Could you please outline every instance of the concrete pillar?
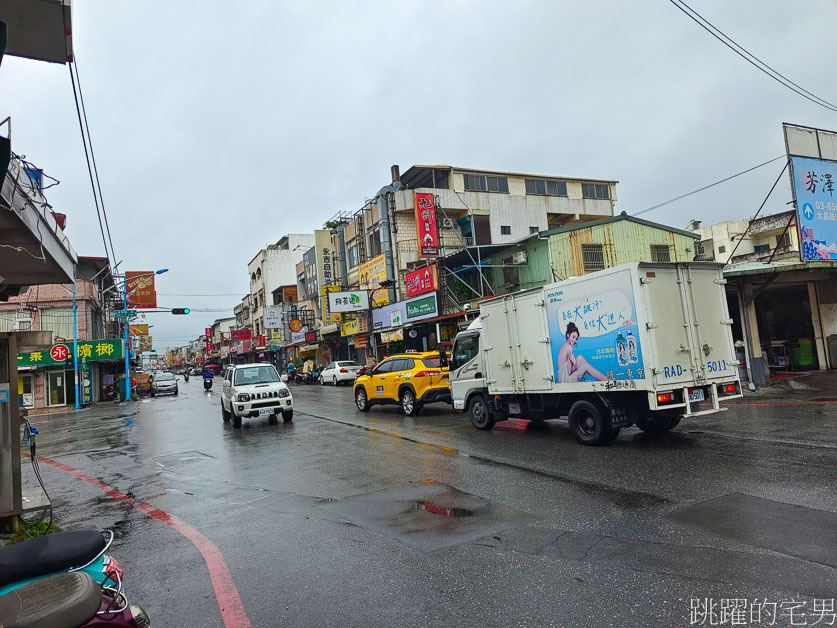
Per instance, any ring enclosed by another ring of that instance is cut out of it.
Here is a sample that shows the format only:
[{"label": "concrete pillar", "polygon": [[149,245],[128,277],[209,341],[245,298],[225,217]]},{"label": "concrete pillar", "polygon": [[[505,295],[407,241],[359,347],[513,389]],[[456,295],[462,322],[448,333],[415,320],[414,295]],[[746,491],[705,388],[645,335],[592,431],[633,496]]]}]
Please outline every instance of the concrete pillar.
[{"label": "concrete pillar", "polygon": [[819,300],[815,281],[809,281],[807,284],[815,341],[819,370],[828,370],[828,362],[822,327]]},{"label": "concrete pillar", "polygon": [[745,281],[740,286],[741,302],[743,306],[742,311],[743,320],[742,327],[749,353],[751,377],[752,381],[756,387],[766,387],[767,366],[762,357],[762,352],[754,299],[753,294],[754,290],[752,284]]}]

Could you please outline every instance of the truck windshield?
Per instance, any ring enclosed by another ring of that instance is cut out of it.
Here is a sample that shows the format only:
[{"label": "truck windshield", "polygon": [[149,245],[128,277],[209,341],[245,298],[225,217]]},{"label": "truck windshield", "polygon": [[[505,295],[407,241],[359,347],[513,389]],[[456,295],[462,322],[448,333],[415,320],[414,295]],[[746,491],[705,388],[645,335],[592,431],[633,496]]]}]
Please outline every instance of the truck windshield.
[{"label": "truck windshield", "polygon": [[479,334],[469,334],[457,337],[454,346],[451,364],[451,370],[455,370],[472,360],[477,355],[479,348]]}]

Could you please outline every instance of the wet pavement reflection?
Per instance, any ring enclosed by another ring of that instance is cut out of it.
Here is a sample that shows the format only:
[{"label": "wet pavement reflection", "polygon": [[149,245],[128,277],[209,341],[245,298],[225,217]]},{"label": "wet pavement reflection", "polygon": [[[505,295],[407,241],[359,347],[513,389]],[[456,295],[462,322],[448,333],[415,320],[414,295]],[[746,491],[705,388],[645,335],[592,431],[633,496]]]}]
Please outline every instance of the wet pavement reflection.
[{"label": "wet pavement reflection", "polygon": [[[608,447],[578,446],[563,421],[507,421],[488,433],[475,430],[464,415],[443,404],[428,405],[417,417],[405,417],[398,407],[375,407],[366,414],[354,410],[351,387],[291,386],[296,405],[293,423],[247,418],[239,430],[222,421],[218,389],[207,392],[194,380],[181,384],[178,396],[31,418],[40,431],[39,454],[89,474],[122,493],[192,527],[211,540],[225,558],[252,625],[361,624],[425,625],[431,621],[495,625],[604,624],[681,625],[688,617],[690,597],[820,597],[837,587],[834,567],[837,460],[837,404],[824,398],[811,405],[739,404],[721,415],[685,420],[674,432],[654,437],[630,428]],[[168,526],[60,470],[50,467],[43,471],[61,527],[99,526],[116,529],[116,556],[125,569],[128,588],[151,613],[166,617],[160,625],[222,625],[218,604],[186,604],[184,600],[215,598],[202,554]],[[267,602],[281,589],[282,603]],[[793,403],[814,400],[811,396],[790,398]],[[655,590],[656,603],[642,603]],[[794,530],[786,531],[791,511]]]}]

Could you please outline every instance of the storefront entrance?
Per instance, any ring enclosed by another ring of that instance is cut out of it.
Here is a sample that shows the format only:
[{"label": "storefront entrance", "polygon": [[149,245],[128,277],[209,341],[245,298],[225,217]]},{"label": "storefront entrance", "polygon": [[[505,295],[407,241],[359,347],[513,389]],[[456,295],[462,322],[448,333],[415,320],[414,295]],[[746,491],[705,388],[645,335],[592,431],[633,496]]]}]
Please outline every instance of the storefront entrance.
[{"label": "storefront entrance", "polygon": [[817,369],[819,365],[815,332],[813,326],[808,284],[803,283],[773,284],[755,298],[755,303],[762,351],[766,354],[770,371],[797,371]]},{"label": "storefront entrance", "polygon": [[74,375],[72,370],[66,371],[49,371],[47,374],[47,406],[61,406],[71,404],[75,404],[75,384]]}]

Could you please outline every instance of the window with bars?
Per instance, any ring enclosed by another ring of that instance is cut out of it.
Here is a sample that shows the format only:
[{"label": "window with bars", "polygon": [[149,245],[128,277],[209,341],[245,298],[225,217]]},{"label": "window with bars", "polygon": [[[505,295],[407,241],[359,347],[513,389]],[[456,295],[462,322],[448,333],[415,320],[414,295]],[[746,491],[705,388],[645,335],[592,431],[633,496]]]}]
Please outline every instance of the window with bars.
[{"label": "window with bars", "polygon": [[73,315],[71,308],[53,308],[41,310],[41,317],[40,326],[42,331],[52,331],[56,339],[63,339],[65,340],[74,338]]},{"label": "window with bars", "polygon": [[564,197],[568,196],[566,182],[562,181],[532,180],[528,178],[525,183],[527,195],[539,195],[560,196]]},{"label": "window with bars", "polygon": [[582,252],[583,267],[586,272],[591,272],[601,270],[605,268],[605,263],[602,244],[581,244]]},{"label": "window with bars", "polygon": [[651,253],[651,258],[652,262],[671,262],[670,253],[670,247],[667,245],[650,245]]},{"label": "window with bars", "polygon": [[508,225],[501,225],[500,230],[502,235],[510,235],[511,233],[511,227]]},{"label": "window with bars", "polygon": [[508,193],[508,181],[506,177],[500,177],[481,175],[464,174],[465,191],[482,191]]},{"label": "window with bars", "polygon": [[582,183],[583,197],[593,199],[609,199],[609,186],[605,184]]}]

